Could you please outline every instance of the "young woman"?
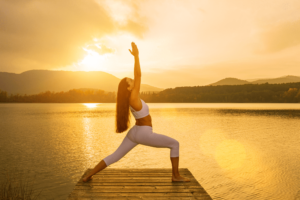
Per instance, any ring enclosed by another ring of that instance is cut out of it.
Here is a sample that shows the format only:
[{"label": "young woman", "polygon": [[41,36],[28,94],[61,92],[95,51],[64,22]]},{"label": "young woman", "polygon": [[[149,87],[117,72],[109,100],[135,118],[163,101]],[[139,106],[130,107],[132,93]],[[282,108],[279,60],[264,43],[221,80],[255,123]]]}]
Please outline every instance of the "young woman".
[{"label": "young woman", "polygon": [[130,115],[129,108],[136,120],[136,124],[130,129],[121,144],[116,151],[99,162],[94,169],[89,172],[83,179],[83,183],[91,179],[93,175],[115,162],[119,160],[138,144],[161,148],[170,148],[170,157],[172,165],[172,181],[175,182],[180,181],[187,182],[191,181],[184,177],[180,176],[178,169],[179,161],[179,141],[164,135],[155,133],[152,130],[151,116],[149,114],[149,110],[148,106],[139,96],[141,80],[141,73],[139,59],[139,52],[136,44],[132,42],[132,50],[129,49],[130,53],[134,56],[135,61],[134,70],[134,80],[126,77],[121,80],[118,87],[116,111],[116,132],[119,133],[126,131],[129,127],[130,124],[129,119]]}]

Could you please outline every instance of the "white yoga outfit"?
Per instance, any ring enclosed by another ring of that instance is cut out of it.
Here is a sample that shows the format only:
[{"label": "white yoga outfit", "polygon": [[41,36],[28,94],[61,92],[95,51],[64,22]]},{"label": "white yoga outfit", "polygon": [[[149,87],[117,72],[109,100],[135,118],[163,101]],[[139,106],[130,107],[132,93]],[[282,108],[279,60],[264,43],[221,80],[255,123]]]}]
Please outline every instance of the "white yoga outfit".
[{"label": "white yoga outfit", "polygon": [[[172,138],[158,133],[154,133],[151,126],[142,126],[134,125],[128,132],[126,136],[116,151],[112,154],[103,159],[107,166],[111,165],[119,160],[138,144],[142,144],[148,146],[160,148],[170,148],[170,157],[179,157],[179,142]],[[130,105],[130,109],[136,120],[137,119],[142,118],[149,115],[149,109],[147,104],[141,99],[142,105],[142,109],[139,111],[135,111]]]}]

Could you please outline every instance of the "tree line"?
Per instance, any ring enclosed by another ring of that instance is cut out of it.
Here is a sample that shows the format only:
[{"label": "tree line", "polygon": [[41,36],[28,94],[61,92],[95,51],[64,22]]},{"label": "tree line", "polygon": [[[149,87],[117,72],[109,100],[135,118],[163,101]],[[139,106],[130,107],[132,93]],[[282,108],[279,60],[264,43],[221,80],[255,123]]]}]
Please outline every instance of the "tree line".
[{"label": "tree line", "polygon": [[166,89],[158,93],[146,94],[142,94],[141,98],[147,102],[160,102],[179,103],[183,102],[206,103],[300,103],[300,82],[296,83],[272,84],[267,83],[263,84],[228,85],[210,86],[179,87]]},{"label": "tree line", "polygon": [[91,90],[73,89],[66,92],[54,92],[48,91],[33,95],[29,95],[25,94],[24,95],[14,94],[8,95],[7,92],[3,91],[0,90],[0,102],[8,102],[31,103],[100,103],[98,102],[106,103],[115,102],[116,97],[114,92],[106,92],[102,90]]},{"label": "tree line", "polygon": [[[141,92],[140,96],[145,102],[154,103],[300,103],[300,82],[296,83],[270,84],[267,83],[263,84],[228,85],[210,86],[179,87],[166,89],[159,92]],[[14,94],[8,95],[7,92],[0,90],[0,102],[44,103],[116,103],[116,92],[106,92],[102,90],[88,90],[74,89],[66,92],[51,92],[49,91],[33,95],[24,95]]]}]

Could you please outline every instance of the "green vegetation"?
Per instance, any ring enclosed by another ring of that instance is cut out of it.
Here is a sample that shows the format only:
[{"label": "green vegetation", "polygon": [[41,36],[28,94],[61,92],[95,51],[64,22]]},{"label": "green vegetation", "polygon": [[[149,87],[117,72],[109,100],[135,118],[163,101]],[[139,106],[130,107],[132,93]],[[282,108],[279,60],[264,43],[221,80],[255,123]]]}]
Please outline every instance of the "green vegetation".
[{"label": "green vegetation", "polygon": [[3,200],[32,200],[41,199],[40,195],[42,191],[37,191],[34,187],[34,177],[29,177],[28,173],[16,171],[10,170],[11,171],[7,171],[4,173],[2,172],[0,180],[0,199]]},{"label": "green vegetation", "polygon": [[[229,85],[209,86],[179,87],[172,89],[166,89],[160,92],[141,92],[141,98],[147,102],[168,103],[182,103],[186,102],[203,103],[300,103],[300,82],[295,83],[271,84],[266,83],[262,84]],[[61,92],[55,93],[49,91],[35,95],[9,95],[4,91],[0,91],[0,102],[13,102],[48,103],[115,103],[116,93],[114,92],[106,92],[102,90],[85,90],[75,89],[67,92]]]}]

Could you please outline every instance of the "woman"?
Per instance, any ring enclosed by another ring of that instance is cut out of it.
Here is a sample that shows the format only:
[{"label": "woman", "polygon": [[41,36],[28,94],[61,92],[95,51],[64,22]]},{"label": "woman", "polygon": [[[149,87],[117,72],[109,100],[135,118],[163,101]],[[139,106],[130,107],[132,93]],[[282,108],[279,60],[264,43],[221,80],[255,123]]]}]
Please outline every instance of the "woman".
[{"label": "woman", "polygon": [[121,144],[116,151],[99,162],[100,163],[83,178],[83,183],[91,179],[93,175],[115,162],[119,160],[138,144],[141,144],[154,147],[165,148],[170,148],[171,150],[170,154],[172,166],[172,181],[175,182],[181,181],[185,182],[189,182],[190,180],[181,176],[180,175],[178,170],[179,158],[179,142],[176,140],[167,136],[155,133],[152,130],[151,116],[149,114],[149,109],[147,104],[139,98],[139,93],[141,81],[141,73],[139,59],[139,53],[136,44],[132,42],[132,50],[129,49],[130,53],[134,56],[135,60],[134,71],[134,80],[126,77],[121,80],[118,87],[116,113],[116,132],[119,133],[126,131],[130,124],[129,119],[130,115],[129,110],[130,109],[136,120],[136,124],[128,132]]}]

